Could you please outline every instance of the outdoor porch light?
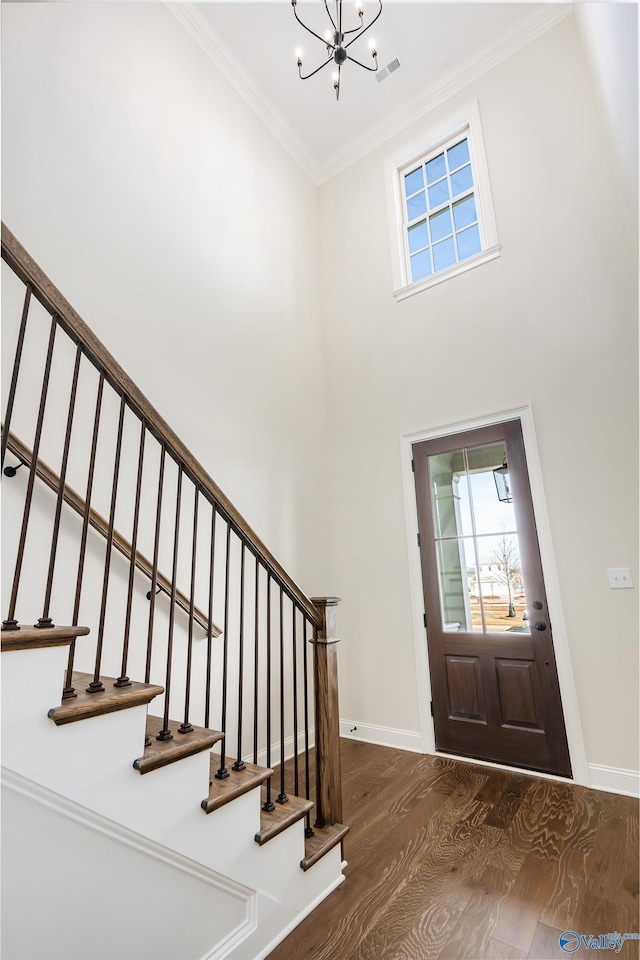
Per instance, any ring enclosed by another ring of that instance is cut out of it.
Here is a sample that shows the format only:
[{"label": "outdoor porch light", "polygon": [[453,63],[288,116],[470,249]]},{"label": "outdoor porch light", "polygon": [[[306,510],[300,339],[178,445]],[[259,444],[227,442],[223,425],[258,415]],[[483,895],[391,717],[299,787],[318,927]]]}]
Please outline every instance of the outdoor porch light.
[{"label": "outdoor porch light", "polygon": [[335,11],[333,15],[326,0],[324,4],[331,28],[327,30],[324,38],[308,27],[300,18],[296,8],[298,0],[291,0],[294,15],[299,24],[325,46],[327,59],[305,76],[302,72],[303,61],[301,49],[296,51],[297,64],[300,78],[306,81],[332,62],[338,68],[333,74],[333,86],[338,100],[340,93],[340,79],[341,69],[347,60],[351,61],[367,71],[376,72],[378,68],[375,41],[370,41],[370,52],[375,66],[368,66],[347,52],[348,48],[368,30],[377,20],[382,10],[382,0],[378,0],[379,7],[371,22],[365,25],[364,18],[363,0],[356,0],[355,11],[359,21],[358,25],[351,29],[343,29],[343,0],[335,0]]},{"label": "outdoor porch light", "polygon": [[501,502],[512,503],[512,496],[509,479],[509,469],[505,457],[502,467],[494,469],[493,471],[497,492],[498,498]]}]

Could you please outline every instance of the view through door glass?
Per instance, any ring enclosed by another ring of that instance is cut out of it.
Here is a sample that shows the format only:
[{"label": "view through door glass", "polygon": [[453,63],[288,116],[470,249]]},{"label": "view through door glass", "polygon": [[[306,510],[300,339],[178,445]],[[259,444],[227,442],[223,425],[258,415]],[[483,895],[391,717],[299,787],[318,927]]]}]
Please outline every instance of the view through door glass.
[{"label": "view through door glass", "polygon": [[503,633],[529,633],[529,625],[517,527],[506,465],[506,447],[502,441],[430,456],[429,463],[442,628],[447,632]]}]

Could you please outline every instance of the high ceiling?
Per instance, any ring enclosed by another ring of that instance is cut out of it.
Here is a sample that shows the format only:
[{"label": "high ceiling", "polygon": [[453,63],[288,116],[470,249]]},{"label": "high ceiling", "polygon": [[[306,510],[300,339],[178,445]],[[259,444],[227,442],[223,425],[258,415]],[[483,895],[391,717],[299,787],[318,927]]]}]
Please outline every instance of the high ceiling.
[{"label": "high ceiling", "polygon": [[[351,52],[364,62],[371,62],[368,39],[375,38],[380,68],[397,57],[402,67],[381,83],[352,62],[343,66],[340,99],[337,103],[332,84],[332,64],[305,83],[298,79],[295,52],[298,47],[303,51],[305,73],[326,60],[326,48],[295,22],[290,0],[271,2],[233,2],[174,4],[172,10],[278,134],[316,180],[321,181],[424,111],[545,30],[568,12],[569,4],[396,2],[385,0],[381,17],[368,34],[353,45]],[[321,0],[299,0],[298,15],[323,37],[330,23]],[[365,3],[365,25],[377,13],[379,3]],[[357,25],[354,2],[345,2],[345,18]]]}]

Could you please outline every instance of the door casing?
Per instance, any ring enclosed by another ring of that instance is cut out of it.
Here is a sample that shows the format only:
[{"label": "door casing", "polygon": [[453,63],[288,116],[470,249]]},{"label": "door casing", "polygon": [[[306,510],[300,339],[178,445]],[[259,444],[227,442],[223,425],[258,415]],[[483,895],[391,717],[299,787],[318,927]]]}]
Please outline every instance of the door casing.
[{"label": "door casing", "polygon": [[521,420],[532,497],[549,610],[553,625],[554,647],[574,782],[589,786],[590,782],[566,628],[564,618],[536,438],[532,406],[528,404],[499,412],[435,427],[402,436],[401,447],[409,564],[422,744],[425,753],[436,754],[433,720],[429,708],[431,686],[424,621],[424,601],[420,555],[417,539],[418,526],[415,487],[411,464],[413,443],[475,429],[512,419]]}]

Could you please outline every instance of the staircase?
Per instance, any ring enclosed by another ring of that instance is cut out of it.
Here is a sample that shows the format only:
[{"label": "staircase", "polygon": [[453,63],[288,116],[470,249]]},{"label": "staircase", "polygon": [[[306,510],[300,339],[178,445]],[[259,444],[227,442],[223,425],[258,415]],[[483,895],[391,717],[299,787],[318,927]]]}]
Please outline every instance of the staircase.
[{"label": "staircase", "polygon": [[15,348],[2,429],[3,501],[3,593],[6,616],[2,626],[3,956],[10,960],[238,958],[263,957],[344,879],[338,727],[335,598],[307,598],[199,464],[4,225],[2,235],[4,316],[14,317]]}]

